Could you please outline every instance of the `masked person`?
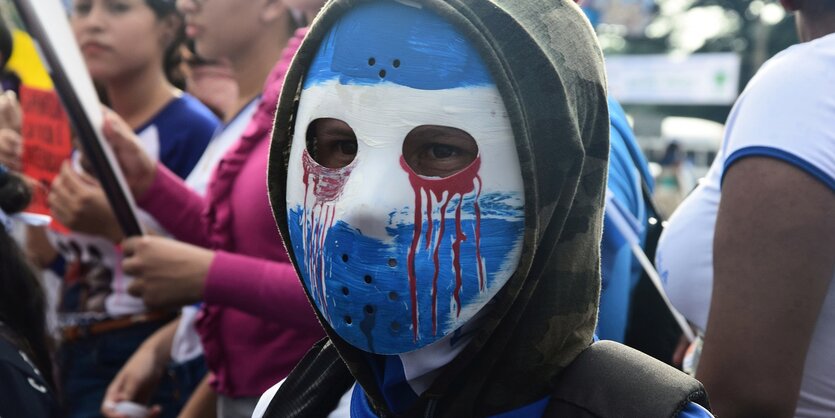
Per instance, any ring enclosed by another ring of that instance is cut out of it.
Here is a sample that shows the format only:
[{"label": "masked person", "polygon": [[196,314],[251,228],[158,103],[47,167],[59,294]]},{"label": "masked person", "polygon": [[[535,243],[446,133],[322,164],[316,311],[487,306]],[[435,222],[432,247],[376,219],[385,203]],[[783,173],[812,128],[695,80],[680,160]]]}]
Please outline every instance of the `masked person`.
[{"label": "masked person", "polygon": [[599,251],[608,149],[608,116],[601,54],[588,23],[573,3],[557,2],[546,8],[531,1],[336,1],[330,2],[315,21],[288,72],[277,112],[268,176],[273,211],[294,264],[329,338],[314,347],[284,382],[263,396],[254,416],[285,417],[508,416],[709,416],[705,409],[689,401],[707,402],[701,384],[677,371],[614,342],[592,345],[600,286]]}]

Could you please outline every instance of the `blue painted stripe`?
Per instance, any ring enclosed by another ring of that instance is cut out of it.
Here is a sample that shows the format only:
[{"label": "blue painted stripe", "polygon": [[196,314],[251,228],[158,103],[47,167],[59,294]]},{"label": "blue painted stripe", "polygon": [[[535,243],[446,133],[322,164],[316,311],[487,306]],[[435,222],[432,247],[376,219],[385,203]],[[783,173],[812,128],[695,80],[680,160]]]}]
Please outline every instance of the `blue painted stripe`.
[{"label": "blue painted stripe", "polygon": [[376,2],[357,7],[342,17],[329,32],[324,39],[305,79],[304,88],[336,79],[342,84],[373,85],[388,82],[423,90],[435,90],[488,85],[494,84],[482,59],[470,43],[458,30],[431,11],[416,8],[395,2]]},{"label": "blue painted stripe", "polygon": [[757,156],[774,158],[785,162],[795,166],[822,182],[831,190],[835,191],[835,178],[816,166],[804,159],[796,155],[783,150],[771,147],[759,146],[753,146],[740,149],[734,152],[726,159],[720,184],[724,181],[724,177],[731,165],[740,160],[747,157]]},{"label": "blue painted stripe", "polygon": [[[389,243],[366,235],[340,219],[329,229],[323,242],[326,276],[324,301],[314,293],[314,302],[323,313],[323,302],[327,302],[331,325],[345,340],[357,347],[380,353],[406,352],[415,349],[411,329],[411,306],[405,303],[410,296],[408,285],[408,250],[414,235],[414,224],[388,225],[387,230],[393,242]],[[487,288],[493,288],[499,272],[503,271],[511,254],[507,237],[520,236],[525,226],[521,210],[506,205],[501,193],[490,193],[479,199],[482,214],[481,231],[490,231],[481,235],[480,246],[485,269]],[[438,317],[438,333],[432,333],[431,309],[433,298],[431,290],[434,271],[433,251],[420,246],[414,260],[417,277],[419,320],[419,340],[428,344],[443,337],[453,325],[445,314]],[[438,278],[437,312],[452,312],[455,277],[452,267],[453,257],[451,234],[456,230],[455,219],[448,214],[445,220],[445,236],[438,250],[440,271]],[[461,303],[464,308],[480,301],[481,293],[477,290],[479,279],[476,261],[475,240],[470,238],[462,242],[461,255],[462,274]],[[288,211],[289,233],[306,288],[311,293],[313,281],[308,272],[308,260],[305,256],[303,222],[307,222],[301,206]],[[475,221],[467,216],[462,221],[462,230],[469,237],[474,237]],[[343,317],[374,319],[365,325],[362,321],[344,322]],[[466,202],[462,208],[463,215],[471,215],[474,206]],[[374,315],[367,315],[364,311],[366,304],[375,307]],[[433,231],[439,231],[440,220],[436,215],[433,220]],[[487,217],[487,213],[507,213],[506,218]],[[364,280],[366,274],[373,278],[373,287]],[[396,260],[395,267],[388,264],[390,259]],[[454,208],[457,200],[453,200],[449,207]],[[422,230],[426,231],[428,222],[424,222]],[[394,323],[400,324],[396,329],[390,326]],[[342,254],[347,256],[348,262],[343,261]]]},{"label": "blue painted stripe", "polygon": [[689,402],[681,412],[679,413],[677,418],[712,418],[714,417],[711,413],[701,406],[693,402]]}]

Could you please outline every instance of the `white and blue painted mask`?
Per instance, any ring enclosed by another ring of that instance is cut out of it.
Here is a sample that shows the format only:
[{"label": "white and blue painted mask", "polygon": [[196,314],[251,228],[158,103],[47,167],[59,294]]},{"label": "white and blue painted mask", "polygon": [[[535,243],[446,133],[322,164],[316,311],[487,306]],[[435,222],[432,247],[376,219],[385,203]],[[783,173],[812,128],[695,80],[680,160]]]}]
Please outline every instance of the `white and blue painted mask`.
[{"label": "white and blue painted mask", "polygon": [[[489,302],[516,270],[520,258],[524,225],[524,194],[520,166],[509,118],[498,90],[478,52],[462,34],[431,11],[393,2],[378,2],[357,7],[338,20],[322,42],[306,76],[300,98],[287,175],[287,203],[290,240],[305,285],[320,312],[339,336],[358,348],[375,354],[398,354],[416,350],[455,332]],[[452,172],[440,173],[449,161],[467,164]],[[453,136],[470,138],[469,147],[447,139]]]}]

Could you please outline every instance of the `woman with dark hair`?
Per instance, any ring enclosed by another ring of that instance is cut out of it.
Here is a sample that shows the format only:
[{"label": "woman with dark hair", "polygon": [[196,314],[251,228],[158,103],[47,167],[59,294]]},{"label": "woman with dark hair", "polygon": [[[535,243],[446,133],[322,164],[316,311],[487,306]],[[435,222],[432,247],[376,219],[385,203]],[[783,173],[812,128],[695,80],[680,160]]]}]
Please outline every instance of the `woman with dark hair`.
[{"label": "woman with dark hair", "polygon": [[11,225],[10,217],[25,208],[29,203],[31,195],[23,180],[0,165],[0,417],[57,417],[60,409],[53,393],[54,387],[49,349],[50,345],[45,323],[45,298],[37,278],[20,250],[8,232]]},{"label": "woman with dark hair", "polygon": [[[59,354],[62,390],[70,417],[96,416],[107,385],[129,357],[144,340],[177,314],[173,311],[149,311],[141,300],[127,294],[126,290],[131,280],[119,267],[122,252],[114,245],[122,239],[122,232],[98,183],[77,167],[67,161],[52,184],[48,200],[53,216],[72,231],[68,234],[48,233],[52,245],[75,243],[80,252],[63,254],[66,264],[54,263],[50,266],[64,281],[57,315],[62,338]],[[104,100],[142,140],[144,150],[179,177],[184,178],[191,172],[220,123],[212,112],[195,98],[181,91],[180,58],[179,51],[184,39],[183,19],[177,11],[173,0],[74,0],[70,16],[70,23],[91,77],[100,88]],[[192,388],[186,387],[178,391],[165,384],[148,397],[165,406],[166,416],[174,416]],[[139,215],[150,231],[156,223],[150,216]],[[48,264],[54,257],[35,256]]]},{"label": "woman with dark hair", "polygon": [[[74,0],[70,19],[73,31],[93,80],[101,86],[105,101],[118,114],[141,136],[147,137],[146,144],[163,164],[183,178],[192,170],[219,124],[212,112],[193,97],[181,91],[185,81],[181,69],[181,47],[185,41],[182,16],[177,12],[174,0]],[[150,135],[151,126],[156,127],[157,135]],[[177,129],[169,128],[173,123]]]}]

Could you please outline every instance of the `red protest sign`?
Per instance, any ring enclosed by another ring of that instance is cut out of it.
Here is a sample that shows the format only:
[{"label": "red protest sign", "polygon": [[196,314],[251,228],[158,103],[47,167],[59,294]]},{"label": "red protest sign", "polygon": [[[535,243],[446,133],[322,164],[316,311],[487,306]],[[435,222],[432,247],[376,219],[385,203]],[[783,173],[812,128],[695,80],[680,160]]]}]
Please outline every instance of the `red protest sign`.
[{"label": "red protest sign", "polygon": [[39,187],[34,187],[32,203],[27,211],[50,215],[47,199],[50,185],[59,172],[63,161],[70,157],[72,150],[72,143],[70,126],[68,118],[55,91],[22,86],[20,86],[20,103],[23,116],[22,125],[23,149],[22,162],[23,174],[35,181]]}]

